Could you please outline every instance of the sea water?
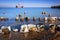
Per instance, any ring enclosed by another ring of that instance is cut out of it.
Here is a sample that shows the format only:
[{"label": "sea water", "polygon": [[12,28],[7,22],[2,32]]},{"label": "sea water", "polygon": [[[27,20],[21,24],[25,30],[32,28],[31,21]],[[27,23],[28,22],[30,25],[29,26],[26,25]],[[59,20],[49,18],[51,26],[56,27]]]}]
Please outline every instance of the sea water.
[{"label": "sea water", "polygon": [[[0,16],[9,18],[9,20],[4,22],[0,22],[0,25],[16,25],[20,22],[16,23],[15,21],[15,17],[20,17],[17,15],[22,14],[23,18],[24,16],[24,11],[26,11],[26,12],[25,16],[28,17],[26,16],[30,17],[31,22],[34,15],[37,19],[40,17],[45,18],[43,17],[48,17],[48,16],[50,13],[52,17],[55,16],[56,17],[60,17],[60,9],[54,8],[47,8],[35,7],[26,7],[24,8],[0,8]],[[42,15],[43,10],[44,11],[47,13],[44,15]],[[3,12],[4,12],[4,13],[3,14]],[[20,20],[19,19],[19,21],[20,21]]]},{"label": "sea water", "polygon": [[[24,11],[26,11],[26,16],[30,17],[31,19],[34,15],[35,16],[38,18],[39,17],[43,17],[42,12],[45,11],[46,13],[45,17],[46,16],[48,16],[48,14],[51,14],[51,16],[58,16],[59,18],[60,14],[60,9],[54,8],[45,8],[33,7],[34,8],[30,7],[32,8],[29,7],[27,8],[0,8],[0,16],[7,17],[11,19],[12,19],[19,15],[20,14],[22,14],[23,18],[24,16]],[[2,13],[5,12],[5,14]]]}]

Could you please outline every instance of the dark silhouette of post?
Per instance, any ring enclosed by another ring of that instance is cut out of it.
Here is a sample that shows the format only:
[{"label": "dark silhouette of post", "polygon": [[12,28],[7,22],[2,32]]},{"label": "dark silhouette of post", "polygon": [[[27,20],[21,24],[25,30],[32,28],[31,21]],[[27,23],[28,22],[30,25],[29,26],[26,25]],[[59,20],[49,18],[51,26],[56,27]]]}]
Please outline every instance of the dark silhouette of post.
[{"label": "dark silhouette of post", "polygon": [[23,21],[22,14],[17,15],[19,16],[20,23],[21,25]]},{"label": "dark silhouette of post", "polygon": [[38,20],[40,21],[38,22],[42,22],[42,18],[40,16]]},{"label": "dark silhouette of post", "polygon": [[25,18],[21,17],[20,18],[21,25],[23,23],[24,19]]},{"label": "dark silhouette of post", "polygon": [[34,15],[33,20],[34,25],[36,21],[36,17]]},{"label": "dark silhouette of post", "polygon": [[24,19],[26,16],[26,11],[24,11]]},{"label": "dark silhouette of post", "polygon": [[30,21],[30,17],[25,17],[25,20],[28,24]]},{"label": "dark silhouette of post", "polygon": [[22,14],[19,14],[19,18],[22,17]]},{"label": "dark silhouette of post", "polygon": [[15,21],[18,22],[19,18],[17,17],[16,16]]}]

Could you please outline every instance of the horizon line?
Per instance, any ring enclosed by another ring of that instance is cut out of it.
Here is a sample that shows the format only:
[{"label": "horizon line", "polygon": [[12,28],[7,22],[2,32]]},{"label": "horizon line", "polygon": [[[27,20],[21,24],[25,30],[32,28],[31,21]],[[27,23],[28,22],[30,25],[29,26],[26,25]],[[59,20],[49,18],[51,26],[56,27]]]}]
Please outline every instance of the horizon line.
[{"label": "horizon line", "polygon": [[[17,8],[15,7],[0,7],[1,8]],[[27,7],[22,7],[25,8]],[[50,7],[49,6],[49,8],[50,8]]]}]

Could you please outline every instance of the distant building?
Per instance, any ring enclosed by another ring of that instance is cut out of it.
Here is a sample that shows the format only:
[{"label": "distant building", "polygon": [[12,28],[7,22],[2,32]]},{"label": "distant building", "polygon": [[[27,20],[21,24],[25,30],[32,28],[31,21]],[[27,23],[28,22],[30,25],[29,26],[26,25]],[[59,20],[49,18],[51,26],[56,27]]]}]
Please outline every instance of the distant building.
[{"label": "distant building", "polygon": [[19,3],[17,6],[16,4],[16,8],[23,8],[23,5],[22,7]]}]

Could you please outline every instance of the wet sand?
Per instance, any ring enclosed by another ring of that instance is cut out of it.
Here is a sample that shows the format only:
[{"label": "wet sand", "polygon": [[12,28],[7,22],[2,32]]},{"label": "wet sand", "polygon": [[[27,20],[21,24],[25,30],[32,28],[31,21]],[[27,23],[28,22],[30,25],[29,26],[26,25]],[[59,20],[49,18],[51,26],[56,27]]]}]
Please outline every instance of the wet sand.
[{"label": "wet sand", "polygon": [[[46,32],[34,32],[24,33],[16,32],[12,32],[9,34],[5,34],[7,35],[0,34],[0,40],[58,40],[56,39],[60,40],[60,37],[60,33],[54,33],[53,34],[49,32],[45,31]],[[58,34],[59,34],[58,36],[57,34]]]}]

